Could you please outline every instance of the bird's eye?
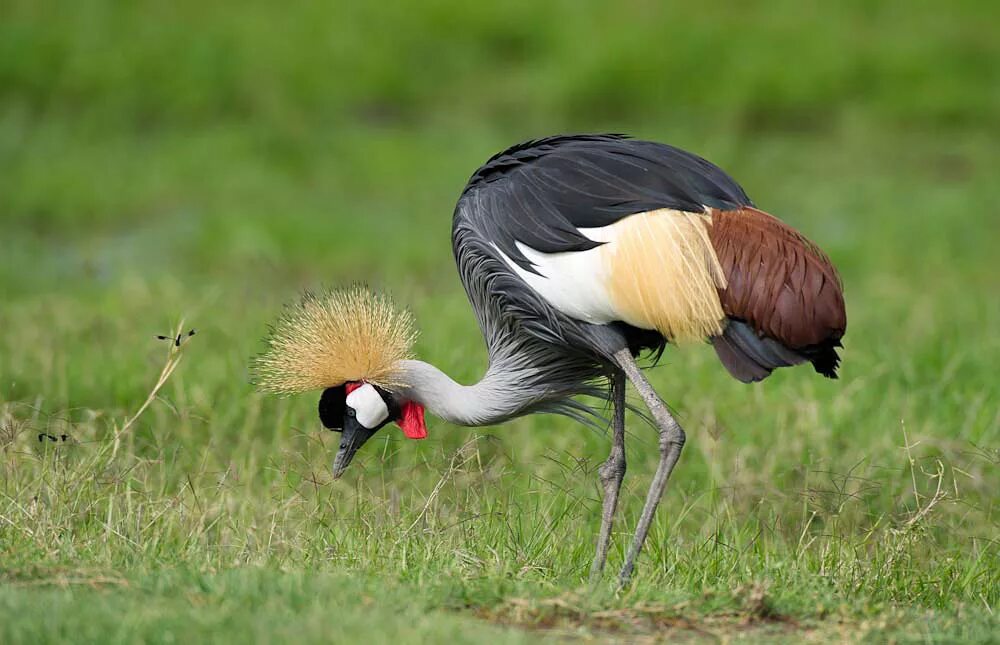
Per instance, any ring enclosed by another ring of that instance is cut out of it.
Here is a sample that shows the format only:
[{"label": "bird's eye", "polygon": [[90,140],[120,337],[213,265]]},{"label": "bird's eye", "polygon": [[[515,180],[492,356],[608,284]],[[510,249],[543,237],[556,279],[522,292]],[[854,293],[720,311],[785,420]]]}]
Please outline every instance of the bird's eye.
[{"label": "bird's eye", "polygon": [[352,408],[347,408],[346,412],[347,416],[352,418],[356,417],[356,411]]}]

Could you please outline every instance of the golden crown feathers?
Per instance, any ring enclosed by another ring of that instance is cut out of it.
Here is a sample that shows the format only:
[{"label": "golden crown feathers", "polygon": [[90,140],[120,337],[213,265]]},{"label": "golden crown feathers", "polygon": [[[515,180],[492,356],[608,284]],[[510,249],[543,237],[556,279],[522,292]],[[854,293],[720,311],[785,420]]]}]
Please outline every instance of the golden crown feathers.
[{"label": "golden crown feathers", "polygon": [[282,314],[273,325],[266,341],[267,349],[254,360],[252,367],[253,381],[261,391],[284,395],[338,386],[346,382],[363,381],[389,388],[400,385],[400,361],[411,358],[416,335],[411,312],[396,307],[389,297],[362,286],[356,286],[344,289],[328,290],[318,294],[305,292],[299,302],[286,306]]}]

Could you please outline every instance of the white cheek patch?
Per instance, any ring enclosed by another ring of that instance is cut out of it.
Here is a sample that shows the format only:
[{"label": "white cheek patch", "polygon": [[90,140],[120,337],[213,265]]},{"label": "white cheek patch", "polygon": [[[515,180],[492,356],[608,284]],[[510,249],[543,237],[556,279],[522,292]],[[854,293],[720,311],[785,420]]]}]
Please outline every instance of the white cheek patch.
[{"label": "white cheek patch", "polygon": [[380,395],[372,385],[364,384],[346,396],[346,405],[355,410],[357,421],[366,428],[373,429],[377,427],[388,417],[389,413],[387,406]]}]

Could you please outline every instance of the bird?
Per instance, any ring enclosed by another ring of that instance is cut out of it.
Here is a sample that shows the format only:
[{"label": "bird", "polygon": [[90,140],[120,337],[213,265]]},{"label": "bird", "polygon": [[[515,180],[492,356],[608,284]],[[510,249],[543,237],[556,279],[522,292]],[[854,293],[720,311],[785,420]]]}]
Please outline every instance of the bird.
[{"label": "bird", "polygon": [[809,363],[822,377],[837,378],[846,319],[842,280],[827,254],[798,231],[755,205],[740,185],[717,165],[677,147],[618,134],[571,134],[529,140],[496,153],[471,175],[460,196],[452,217],[452,247],[459,275],[488,349],[488,369],[478,382],[465,386],[413,355],[414,317],[384,294],[359,286],[304,296],[280,316],[253,367],[255,381],[263,391],[286,394],[322,389],[318,410],[322,425],[342,433],[332,475],[340,478],[360,447],[385,425],[395,421],[408,438],[426,438],[425,412],[459,426],[490,426],[533,413],[556,413],[611,430],[609,457],[598,468],[603,510],[589,577],[599,581],[605,569],[621,485],[626,471],[625,437],[626,385],[631,382],[649,413],[640,413],[657,432],[659,460],[618,579],[619,587],[629,584],[658,505],[685,444],[685,431],[642,371],[660,359],[668,345],[709,342],[726,371],[744,384],[765,380],[775,369]]}]

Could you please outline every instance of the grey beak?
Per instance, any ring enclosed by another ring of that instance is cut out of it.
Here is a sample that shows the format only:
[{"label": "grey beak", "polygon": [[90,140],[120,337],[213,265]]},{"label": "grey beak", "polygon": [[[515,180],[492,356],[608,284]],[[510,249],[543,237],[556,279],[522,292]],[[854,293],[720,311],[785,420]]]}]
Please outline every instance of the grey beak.
[{"label": "grey beak", "polygon": [[340,478],[343,473],[351,462],[357,450],[377,432],[364,427],[353,417],[345,417],[340,446],[335,458],[333,466],[333,475],[335,479]]}]

